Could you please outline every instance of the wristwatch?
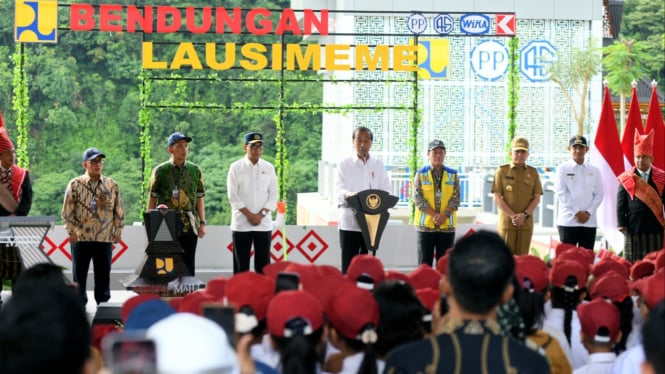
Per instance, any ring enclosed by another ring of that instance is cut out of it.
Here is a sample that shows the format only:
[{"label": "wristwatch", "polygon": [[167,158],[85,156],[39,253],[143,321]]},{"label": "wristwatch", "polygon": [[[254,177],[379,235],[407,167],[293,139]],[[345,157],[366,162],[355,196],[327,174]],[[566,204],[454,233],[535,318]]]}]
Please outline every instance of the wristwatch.
[{"label": "wristwatch", "polygon": [[200,225],[206,225],[207,224],[205,220],[200,220]]},{"label": "wristwatch", "polygon": [[523,214],[525,215],[525,219],[527,219],[531,216],[530,215],[527,211],[524,211]]},{"label": "wristwatch", "polygon": [[264,217],[268,215],[269,213],[270,212],[266,210],[262,210],[261,213],[263,217],[264,215]]}]

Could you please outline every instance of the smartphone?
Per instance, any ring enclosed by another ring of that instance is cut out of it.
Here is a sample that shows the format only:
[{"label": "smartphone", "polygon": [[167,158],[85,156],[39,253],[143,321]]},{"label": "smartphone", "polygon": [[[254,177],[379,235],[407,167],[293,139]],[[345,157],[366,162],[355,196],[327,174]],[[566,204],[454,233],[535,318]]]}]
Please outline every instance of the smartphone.
[{"label": "smartphone", "polygon": [[235,308],[231,306],[224,306],[220,304],[205,304],[203,307],[203,316],[217,323],[225,332],[231,346],[235,348]]},{"label": "smartphone", "polygon": [[142,334],[130,334],[119,331],[108,334],[102,341],[102,353],[105,365],[113,374],[137,374],[141,373],[152,374],[157,374],[157,364],[156,349],[154,341],[146,337]]},{"label": "smartphone", "polygon": [[298,290],[300,282],[300,277],[298,273],[284,272],[278,272],[276,279],[276,287],[275,292],[278,293],[284,290]]}]

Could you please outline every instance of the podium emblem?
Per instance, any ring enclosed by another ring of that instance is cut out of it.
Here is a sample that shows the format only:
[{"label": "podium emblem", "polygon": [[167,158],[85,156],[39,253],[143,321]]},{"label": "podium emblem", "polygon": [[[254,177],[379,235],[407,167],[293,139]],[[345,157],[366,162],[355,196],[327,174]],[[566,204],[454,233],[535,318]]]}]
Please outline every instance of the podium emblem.
[{"label": "podium emblem", "polygon": [[382,190],[365,190],[359,192],[355,195],[349,197],[345,200],[353,210],[361,230],[366,247],[374,254],[378,248],[381,236],[390,216],[388,209],[393,207],[399,201],[398,197],[391,195],[387,192]]}]

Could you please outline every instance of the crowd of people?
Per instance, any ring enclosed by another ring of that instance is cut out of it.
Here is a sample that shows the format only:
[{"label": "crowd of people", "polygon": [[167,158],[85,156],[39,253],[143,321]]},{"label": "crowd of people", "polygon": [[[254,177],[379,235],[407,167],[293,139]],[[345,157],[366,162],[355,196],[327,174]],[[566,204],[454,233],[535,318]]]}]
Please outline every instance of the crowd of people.
[{"label": "crowd of people", "polygon": [[[664,373],[665,248],[651,253],[643,260],[633,263],[615,255],[596,260],[586,249],[562,243],[549,263],[533,255],[515,256],[498,234],[481,230],[458,240],[432,267],[424,264],[407,273],[385,269],[379,258],[364,253],[353,257],[345,275],[337,267],[281,261],[264,266],[263,273],[249,271],[210,280],[204,289],[179,297],[163,299],[153,294],[134,295],[123,304],[118,324],[95,323],[91,325],[75,283],[70,283],[59,266],[40,263],[20,273],[11,296],[0,312],[0,373],[42,373],[46,370],[69,373],[148,372],[171,373],[504,373]],[[232,310],[230,327],[207,310],[225,308]],[[297,274],[298,283],[286,288],[278,286],[282,274]]]}]

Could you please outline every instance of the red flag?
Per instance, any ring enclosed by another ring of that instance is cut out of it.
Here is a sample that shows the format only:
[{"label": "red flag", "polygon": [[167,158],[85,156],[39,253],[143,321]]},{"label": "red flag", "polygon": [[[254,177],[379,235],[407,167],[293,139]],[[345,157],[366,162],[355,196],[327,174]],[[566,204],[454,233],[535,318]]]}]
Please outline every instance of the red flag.
[{"label": "red flag", "polygon": [[626,159],[631,166],[634,166],[634,140],[636,131],[641,134],[644,133],[643,125],[639,103],[637,96],[636,88],[632,86],[631,93],[631,100],[627,118],[621,141],[621,146]]},{"label": "red flag", "polygon": [[653,165],[661,169],[665,169],[665,127],[661,110],[659,104],[655,81],[652,85],[652,93],[646,123],[645,133],[649,133],[653,128],[654,132],[654,154]]},{"label": "red flag", "polygon": [[611,247],[618,251],[623,251],[623,234],[617,230],[616,196],[618,188],[618,181],[617,176],[625,170],[623,153],[618,151],[621,147],[619,135],[607,85],[604,90],[603,104],[594,141],[594,145],[598,152],[594,152],[591,156],[591,162],[600,169],[603,182],[603,188],[604,198],[598,209],[598,227]]}]

